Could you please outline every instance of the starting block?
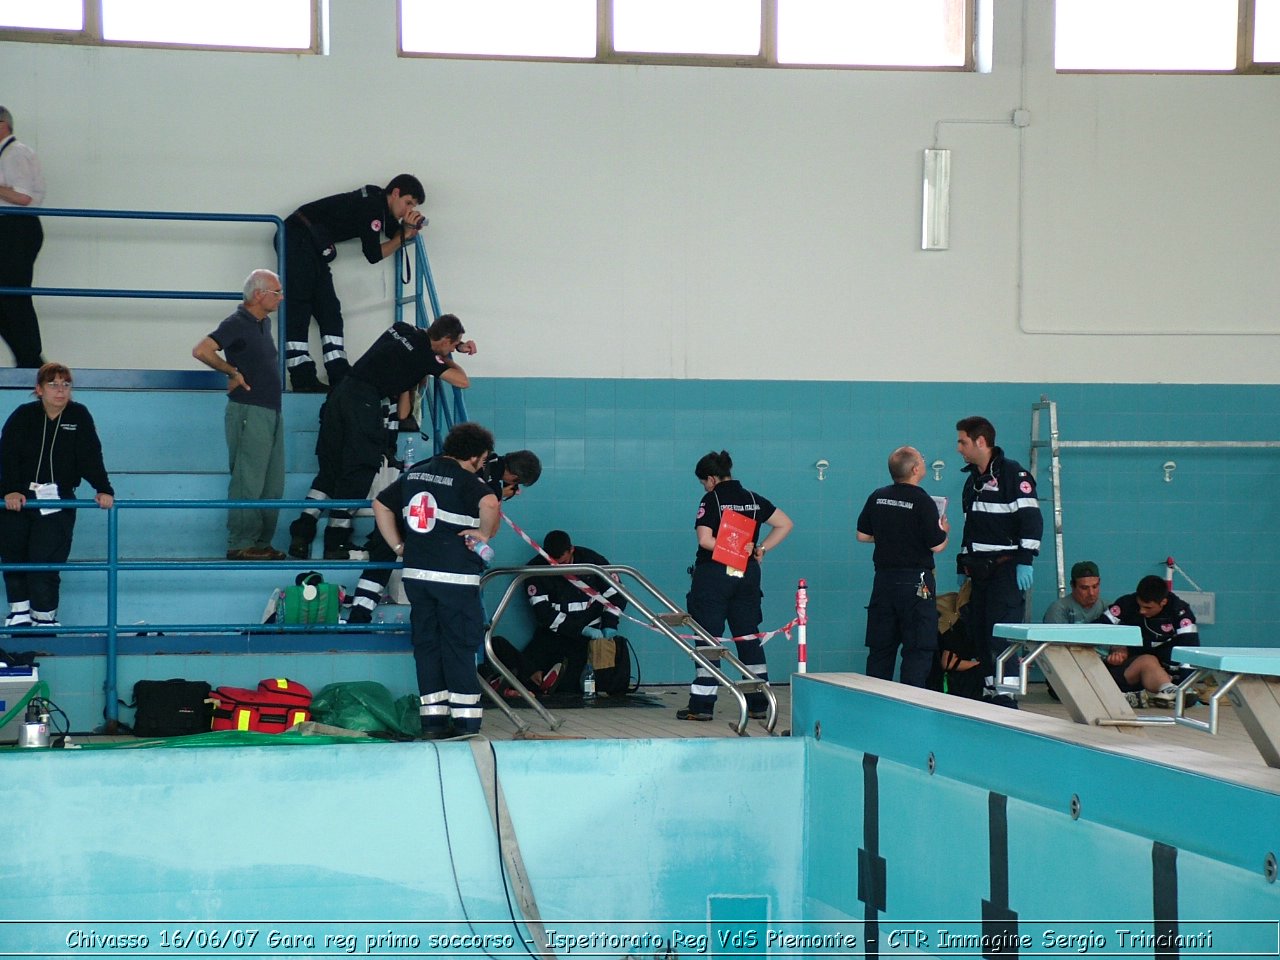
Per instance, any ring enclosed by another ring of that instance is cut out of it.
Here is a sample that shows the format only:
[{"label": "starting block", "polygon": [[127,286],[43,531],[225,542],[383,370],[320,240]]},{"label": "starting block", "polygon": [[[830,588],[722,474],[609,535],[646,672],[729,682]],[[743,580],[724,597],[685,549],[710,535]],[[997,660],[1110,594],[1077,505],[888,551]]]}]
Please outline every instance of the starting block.
[{"label": "starting block", "polygon": [[[1152,723],[1174,723],[1174,718],[1140,718],[1130,706],[1097,651],[1098,647],[1142,647],[1141,633],[1138,627],[1102,624],[994,624],[993,636],[1009,641],[1009,645],[996,661],[996,690],[1001,693],[1026,695],[1028,668],[1037,663],[1075,722],[1098,726],[1107,726],[1131,733],[1141,733],[1141,726]],[[1007,681],[1004,673],[1007,662],[1024,649],[1028,652],[1023,656],[1013,679]]]},{"label": "starting block", "polygon": [[[1171,653],[1171,660],[1193,666],[1195,670],[1179,687],[1175,722],[1213,734],[1217,733],[1219,705],[1223,697],[1229,697],[1246,729],[1268,766],[1280,769],[1280,649],[1239,647],[1175,647]],[[1185,691],[1209,672],[1217,677],[1219,686],[1208,699],[1209,720],[1201,721],[1185,717],[1182,710]]]}]

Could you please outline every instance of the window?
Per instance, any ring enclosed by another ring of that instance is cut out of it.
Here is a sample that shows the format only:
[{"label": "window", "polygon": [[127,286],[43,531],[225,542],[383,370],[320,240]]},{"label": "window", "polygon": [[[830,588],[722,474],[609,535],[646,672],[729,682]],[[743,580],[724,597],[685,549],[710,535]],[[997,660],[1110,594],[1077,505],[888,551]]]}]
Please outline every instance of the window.
[{"label": "window", "polygon": [[401,52],[408,55],[575,59],[602,62],[808,67],[903,67],[931,69],[973,69],[975,0],[400,0]]},{"label": "window", "polygon": [[1254,43],[1252,57],[1255,64],[1280,64],[1280,0],[1256,0],[1254,26]]},{"label": "window", "polygon": [[319,48],[319,0],[216,0],[211,4],[165,0],[0,0],[0,38],[112,45],[116,44],[198,48],[316,52]]},{"label": "window", "polygon": [[0,30],[15,27],[19,28],[67,31],[82,31],[84,24],[83,0],[44,0],[40,3],[29,0],[0,0]]},{"label": "window", "polygon": [[778,59],[780,63],[877,65],[886,66],[965,66],[969,37],[966,27],[967,5],[946,0],[898,0],[894,3],[884,3],[879,0],[778,0]]},{"label": "window", "polygon": [[401,52],[453,55],[482,55],[532,58],[591,59],[596,53],[595,0],[471,0],[463,4],[449,0],[420,0],[400,5]]},{"label": "window", "polygon": [[1055,10],[1055,58],[1058,71],[1155,72],[1263,72],[1275,67],[1280,58],[1280,0],[1194,0],[1057,0]]},{"label": "window", "polygon": [[618,51],[647,53],[744,55],[755,56],[761,52],[761,4],[756,0],[613,0],[613,48]]}]

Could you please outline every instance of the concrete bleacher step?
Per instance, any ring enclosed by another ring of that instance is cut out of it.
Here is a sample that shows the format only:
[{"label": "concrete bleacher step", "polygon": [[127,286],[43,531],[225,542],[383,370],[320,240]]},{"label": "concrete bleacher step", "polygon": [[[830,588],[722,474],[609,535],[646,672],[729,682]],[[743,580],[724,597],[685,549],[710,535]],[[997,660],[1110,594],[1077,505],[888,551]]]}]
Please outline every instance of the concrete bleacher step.
[{"label": "concrete bleacher step", "polygon": [[[90,408],[103,446],[105,463],[118,500],[216,500],[226,498],[228,473],[224,428],[225,378],[187,371],[75,371],[75,400]],[[220,570],[137,571],[120,574],[118,622],[256,623],[273,588],[290,584],[304,565],[272,564],[240,571]],[[226,511],[217,509],[121,509],[118,513],[120,559],[139,560],[225,559]],[[286,479],[284,498],[304,498],[316,471],[315,444],[321,395],[284,395]],[[63,623],[102,624],[106,620],[105,572],[63,573],[59,618]],[[99,510],[78,511],[71,561],[100,561],[106,557],[106,516]],[[14,408],[33,399],[29,385],[34,379],[33,371],[12,371],[0,387],[0,417],[7,418]],[[281,510],[276,546],[286,547],[293,510]],[[328,578],[354,587],[359,572],[353,569]],[[77,492],[81,499],[91,498],[93,490],[84,482]],[[153,385],[169,381],[187,385],[158,389]],[[122,389],[136,379],[145,389]],[[357,521],[357,530],[363,533],[370,521]]]}]

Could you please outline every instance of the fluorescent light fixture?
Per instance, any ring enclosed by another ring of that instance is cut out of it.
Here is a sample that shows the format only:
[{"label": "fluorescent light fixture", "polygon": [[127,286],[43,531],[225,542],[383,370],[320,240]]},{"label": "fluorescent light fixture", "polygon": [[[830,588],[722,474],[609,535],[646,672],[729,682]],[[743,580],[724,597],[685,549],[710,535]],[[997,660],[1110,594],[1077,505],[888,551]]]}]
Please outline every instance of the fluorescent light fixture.
[{"label": "fluorescent light fixture", "polygon": [[924,149],[922,245],[922,250],[945,250],[949,248],[949,213],[950,149]]}]

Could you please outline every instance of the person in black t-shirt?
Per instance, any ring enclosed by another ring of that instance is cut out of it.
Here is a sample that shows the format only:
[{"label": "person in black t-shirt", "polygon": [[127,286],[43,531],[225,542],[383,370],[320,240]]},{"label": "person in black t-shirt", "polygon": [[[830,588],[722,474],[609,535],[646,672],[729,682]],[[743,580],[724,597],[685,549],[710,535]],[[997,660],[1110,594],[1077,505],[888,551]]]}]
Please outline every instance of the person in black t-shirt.
[{"label": "person in black t-shirt", "polygon": [[[686,599],[687,612],[712,638],[720,638],[727,622],[741,662],[755,677],[768,683],[767,663],[761,640],[757,636],[763,616],[760,564],[766,553],[788,536],[794,526],[790,518],[767,499],[747,489],[732,477],[732,460],[727,451],[706,453],[698,462],[694,471],[704,490],[694,522],[698,547],[693,568],[691,587]],[[713,558],[723,513],[732,512],[771,528],[767,536],[757,543],[760,528],[756,526],[744,570],[738,570]],[[697,666],[687,708],[676,711],[678,720],[712,721],[719,683],[705,668]],[[763,692],[753,691],[747,695],[749,717],[763,720],[767,715],[767,699]]]},{"label": "person in black t-shirt", "polygon": [[[448,356],[453,351],[475,354],[475,341],[463,341],[464,328],[456,315],[444,314],[425,330],[398,322],[382,334],[352,368],[324,405],[316,449],[320,467],[306,498],[317,502],[332,499],[355,500],[366,498],[386,448],[382,404],[383,398],[399,400],[433,375],[461,389],[470,386],[466,372]],[[332,510],[324,536],[324,559],[369,559],[360,551],[353,557],[351,510]],[[309,560],[321,506],[306,508],[290,526],[290,557]]]},{"label": "person in black t-shirt", "polygon": [[877,489],[868,498],[857,520],[857,540],[874,544],[875,577],[867,614],[866,643],[868,650],[866,675],[892,681],[900,646],[902,652],[901,683],[925,687],[937,645],[938,623],[933,555],[946,548],[950,526],[945,517],[940,517],[935,501],[918,486],[926,473],[924,461],[918,450],[906,445],[893,451],[887,463],[893,484]]},{"label": "person in black t-shirt", "polygon": [[371,185],[304,204],[286,218],[285,260],[286,270],[286,364],[294,392],[325,392],[317,376],[315,363],[309,355],[308,332],[311,319],[314,315],[321,335],[323,360],[333,390],[348,372],[341,305],[335,290],[329,264],[336,256],[336,243],[359,238],[366,261],[375,265],[415,238],[426,222],[417,207],[425,201],[425,190],[417,177],[400,173],[384,188]]}]

